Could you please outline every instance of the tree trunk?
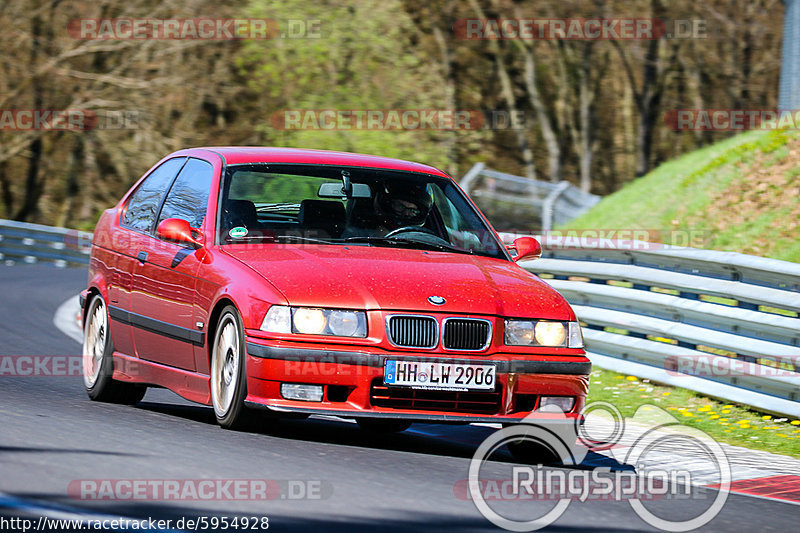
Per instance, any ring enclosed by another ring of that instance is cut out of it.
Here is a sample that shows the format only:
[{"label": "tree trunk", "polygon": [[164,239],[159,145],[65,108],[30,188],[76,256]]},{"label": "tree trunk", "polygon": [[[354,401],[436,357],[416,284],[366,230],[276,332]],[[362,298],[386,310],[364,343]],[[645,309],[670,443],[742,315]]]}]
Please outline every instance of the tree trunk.
[{"label": "tree trunk", "polygon": [[[29,145],[29,156],[28,169],[25,182],[23,205],[14,218],[20,221],[27,221],[35,218],[38,213],[38,201],[41,194],[41,189],[38,178],[43,148],[43,142],[41,136],[36,136]],[[37,15],[32,18],[32,37],[30,59],[30,64],[32,68],[37,65],[39,52],[42,42],[42,19]],[[40,81],[37,76],[32,81],[31,88],[33,95],[33,109],[41,109],[43,105],[42,90]]]},{"label": "tree trunk", "polygon": [[548,155],[548,173],[551,182],[558,182],[562,180],[561,147],[550,117],[542,101],[541,95],[538,89],[536,77],[536,63],[533,45],[527,45],[521,41],[515,41],[523,53],[525,70],[524,81],[529,100],[536,114]]},{"label": "tree trunk", "polygon": [[[501,84],[501,96],[512,116],[518,115],[516,100],[514,96],[512,82],[503,56],[503,52],[496,40],[487,40],[488,44],[494,60],[497,69]],[[526,176],[531,179],[536,179],[536,174],[532,151],[527,140],[525,129],[515,129],[515,134],[517,138],[517,143],[521,154]],[[478,19],[486,19],[484,12],[476,0],[470,0],[470,4]]]}]

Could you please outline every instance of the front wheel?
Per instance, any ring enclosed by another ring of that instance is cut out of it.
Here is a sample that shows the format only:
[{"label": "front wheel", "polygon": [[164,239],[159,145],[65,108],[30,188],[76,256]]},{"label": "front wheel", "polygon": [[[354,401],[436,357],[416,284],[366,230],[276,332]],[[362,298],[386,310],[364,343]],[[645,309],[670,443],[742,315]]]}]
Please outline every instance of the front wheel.
[{"label": "front wheel", "polygon": [[103,298],[98,294],[89,301],[84,327],[83,358],[83,380],[88,396],[95,401],[133,405],[141,401],[146,392],[146,387],[142,385],[121,382],[113,379],[113,346],[109,326],[107,309]]},{"label": "front wheel", "polygon": [[244,401],[247,394],[244,333],[240,317],[235,307],[227,306],[223,310],[216,328],[211,357],[211,391],[212,403],[217,421],[224,429],[243,429],[253,421],[254,414],[244,406]]}]

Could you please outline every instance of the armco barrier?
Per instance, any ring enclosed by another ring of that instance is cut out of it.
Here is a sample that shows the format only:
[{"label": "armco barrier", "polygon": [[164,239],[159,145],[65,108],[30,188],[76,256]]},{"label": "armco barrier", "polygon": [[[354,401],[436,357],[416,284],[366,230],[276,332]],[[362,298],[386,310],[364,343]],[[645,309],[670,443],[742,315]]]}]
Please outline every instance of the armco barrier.
[{"label": "armco barrier", "polygon": [[[750,405],[769,412],[800,417],[800,264],[739,254],[631,241],[589,241],[589,246],[563,246],[567,241],[546,236],[541,238],[544,251],[541,259],[521,262],[522,267],[540,275],[569,300],[583,325],[587,351],[597,366],[679,386],[723,399]],[[511,242],[516,235],[501,234],[505,242]]]},{"label": "armco barrier", "polygon": [[62,267],[88,264],[90,251],[92,234],[69,229],[5,220],[0,220],[0,260],[8,264],[20,262],[26,263],[47,262]]},{"label": "armco barrier", "polygon": [[[731,253],[667,246],[644,245],[636,241],[614,243],[610,246],[575,248],[552,246],[543,238],[545,248],[542,259],[520,262],[523,267],[540,275],[569,300],[583,324],[587,350],[597,366],[691,389],[714,397],[750,405],[765,411],[800,417],[800,264]],[[88,265],[92,234],[68,229],[0,220],[0,261],[15,263],[51,262],[58,266]],[[500,234],[509,243],[514,235]]]}]

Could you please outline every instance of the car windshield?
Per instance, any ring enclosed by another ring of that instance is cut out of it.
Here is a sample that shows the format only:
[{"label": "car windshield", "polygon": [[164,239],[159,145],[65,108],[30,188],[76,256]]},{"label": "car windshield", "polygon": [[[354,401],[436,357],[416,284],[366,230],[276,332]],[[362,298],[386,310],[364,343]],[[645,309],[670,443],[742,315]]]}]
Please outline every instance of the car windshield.
[{"label": "car windshield", "polygon": [[493,232],[451,180],[427,174],[349,167],[260,164],[229,165],[222,185],[220,218],[217,242],[224,245],[259,242],[308,243],[398,247],[481,255],[507,259],[504,249]]}]

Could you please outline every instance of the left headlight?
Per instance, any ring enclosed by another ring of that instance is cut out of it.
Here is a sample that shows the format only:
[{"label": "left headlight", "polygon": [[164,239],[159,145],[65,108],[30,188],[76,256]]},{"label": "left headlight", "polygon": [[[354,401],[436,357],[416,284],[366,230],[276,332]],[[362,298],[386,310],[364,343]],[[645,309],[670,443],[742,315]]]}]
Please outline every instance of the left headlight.
[{"label": "left headlight", "polygon": [[568,322],[536,320],[505,320],[505,345],[522,345],[554,347],[583,348],[583,339],[579,322]]},{"label": "left headlight", "polygon": [[274,305],[269,310],[265,316],[261,326],[261,330],[275,333],[294,333],[351,337],[366,337],[367,332],[365,311],[343,310],[301,307],[293,307]]}]

